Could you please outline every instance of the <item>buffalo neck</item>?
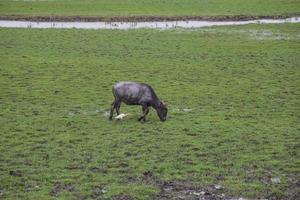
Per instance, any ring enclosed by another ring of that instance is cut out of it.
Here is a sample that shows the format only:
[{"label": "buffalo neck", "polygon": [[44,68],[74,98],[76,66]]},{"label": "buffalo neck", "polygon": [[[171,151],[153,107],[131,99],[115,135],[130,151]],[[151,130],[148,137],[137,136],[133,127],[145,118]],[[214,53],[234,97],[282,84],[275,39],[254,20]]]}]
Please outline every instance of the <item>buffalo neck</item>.
[{"label": "buffalo neck", "polygon": [[152,106],[154,109],[158,110],[156,109],[159,109],[161,102],[157,97],[152,103],[151,107]]}]

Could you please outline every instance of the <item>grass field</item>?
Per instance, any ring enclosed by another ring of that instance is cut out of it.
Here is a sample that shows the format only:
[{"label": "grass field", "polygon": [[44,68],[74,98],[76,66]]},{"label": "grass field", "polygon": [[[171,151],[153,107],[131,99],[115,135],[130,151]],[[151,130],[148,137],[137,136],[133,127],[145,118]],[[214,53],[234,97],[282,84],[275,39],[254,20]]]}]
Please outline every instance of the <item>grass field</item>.
[{"label": "grass field", "polygon": [[[197,29],[161,30],[72,30],[0,29],[0,139],[0,198],[9,199],[102,199],[106,198],[125,199],[168,199],[181,196],[192,199],[198,192],[207,191],[207,197],[223,193],[228,197],[248,197],[252,198],[299,199],[300,162],[299,103],[300,24],[284,24],[280,25],[254,25]],[[132,80],[145,82],[153,86],[160,98],[169,104],[168,121],[161,123],[152,109],[146,123],[136,121],[141,112],[140,107],[122,106],[120,111],[134,114],[122,121],[109,121],[105,115],[112,101],[111,85],[120,80]]]},{"label": "grass field", "polygon": [[83,1],[79,0],[57,0],[45,1],[41,0],[31,1],[24,1],[0,0],[0,15],[23,15],[28,16],[42,15],[40,16],[49,15],[78,16],[141,16],[139,15],[148,16],[212,16],[225,15],[229,16],[236,15],[251,15],[255,16],[266,15],[283,15],[300,14],[300,0],[184,0],[186,1],[178,0],[116,0],[112,1],[104,0],[87,0]]}]

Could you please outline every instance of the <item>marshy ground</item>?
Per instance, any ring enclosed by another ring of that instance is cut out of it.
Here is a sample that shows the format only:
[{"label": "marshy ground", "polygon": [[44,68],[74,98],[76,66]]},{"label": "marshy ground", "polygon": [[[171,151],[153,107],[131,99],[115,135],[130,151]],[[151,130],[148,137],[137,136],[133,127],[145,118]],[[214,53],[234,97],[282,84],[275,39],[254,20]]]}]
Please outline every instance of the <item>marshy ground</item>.
[{"label": "marshy ground", "polygon": [[[299,29],[299,24],[283,24],[279,25],[254,25],[197,29],[159,30],[80,30],[0,29],[0,53],[0,127],[0,199],[47,199],[51,198],[72,199],[180,199],[223,199],[243,197],[277,199],[299,199],[299,84]],[[134,114],[121,121],[108,121],[106,113],[112,101],[111,86],[118,80],[131,80],[145,82],[153,86],[160,98],[169,103],[169,116],[167,122],[161,123],[152,109],[146,123],[141,123],[136,120],[142,111],[140,107],[122,106],[121,111]]]}]

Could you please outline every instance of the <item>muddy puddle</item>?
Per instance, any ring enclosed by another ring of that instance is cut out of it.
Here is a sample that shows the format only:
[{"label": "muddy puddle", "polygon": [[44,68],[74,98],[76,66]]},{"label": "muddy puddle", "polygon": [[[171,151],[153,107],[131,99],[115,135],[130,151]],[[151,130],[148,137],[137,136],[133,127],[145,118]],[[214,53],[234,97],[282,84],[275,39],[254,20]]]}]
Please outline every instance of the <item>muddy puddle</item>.
[{"label": "muddy puddle", "polygon": [[267,24],[290,23],[300,23],[300,17],[291,17],[293,18],[281,19],[262,19],[258,20],[236,21],[169,21],[137,22],[48,22],[24,21],[20,21],[0,20],[0,27],[15,28],[55,28],[70,29],[74,28],[79,29],[120,29],[124,30],[129,29],[138,29],[142,28],[159,29],[182,28],[197,28],[215,26],[239,25],[252,24]]}]

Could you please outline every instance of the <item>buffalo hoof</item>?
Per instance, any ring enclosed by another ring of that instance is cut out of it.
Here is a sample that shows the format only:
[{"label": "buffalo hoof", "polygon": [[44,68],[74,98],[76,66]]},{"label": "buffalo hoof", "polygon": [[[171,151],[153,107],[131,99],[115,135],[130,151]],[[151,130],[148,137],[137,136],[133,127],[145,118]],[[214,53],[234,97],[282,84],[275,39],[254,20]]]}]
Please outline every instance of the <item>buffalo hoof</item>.
[{"label": "buffalo hoof", "polygon": [[143,117],[141,117],[137,119],[139,120],[138,121],[146,122],[145,121],[147,120]]}]

